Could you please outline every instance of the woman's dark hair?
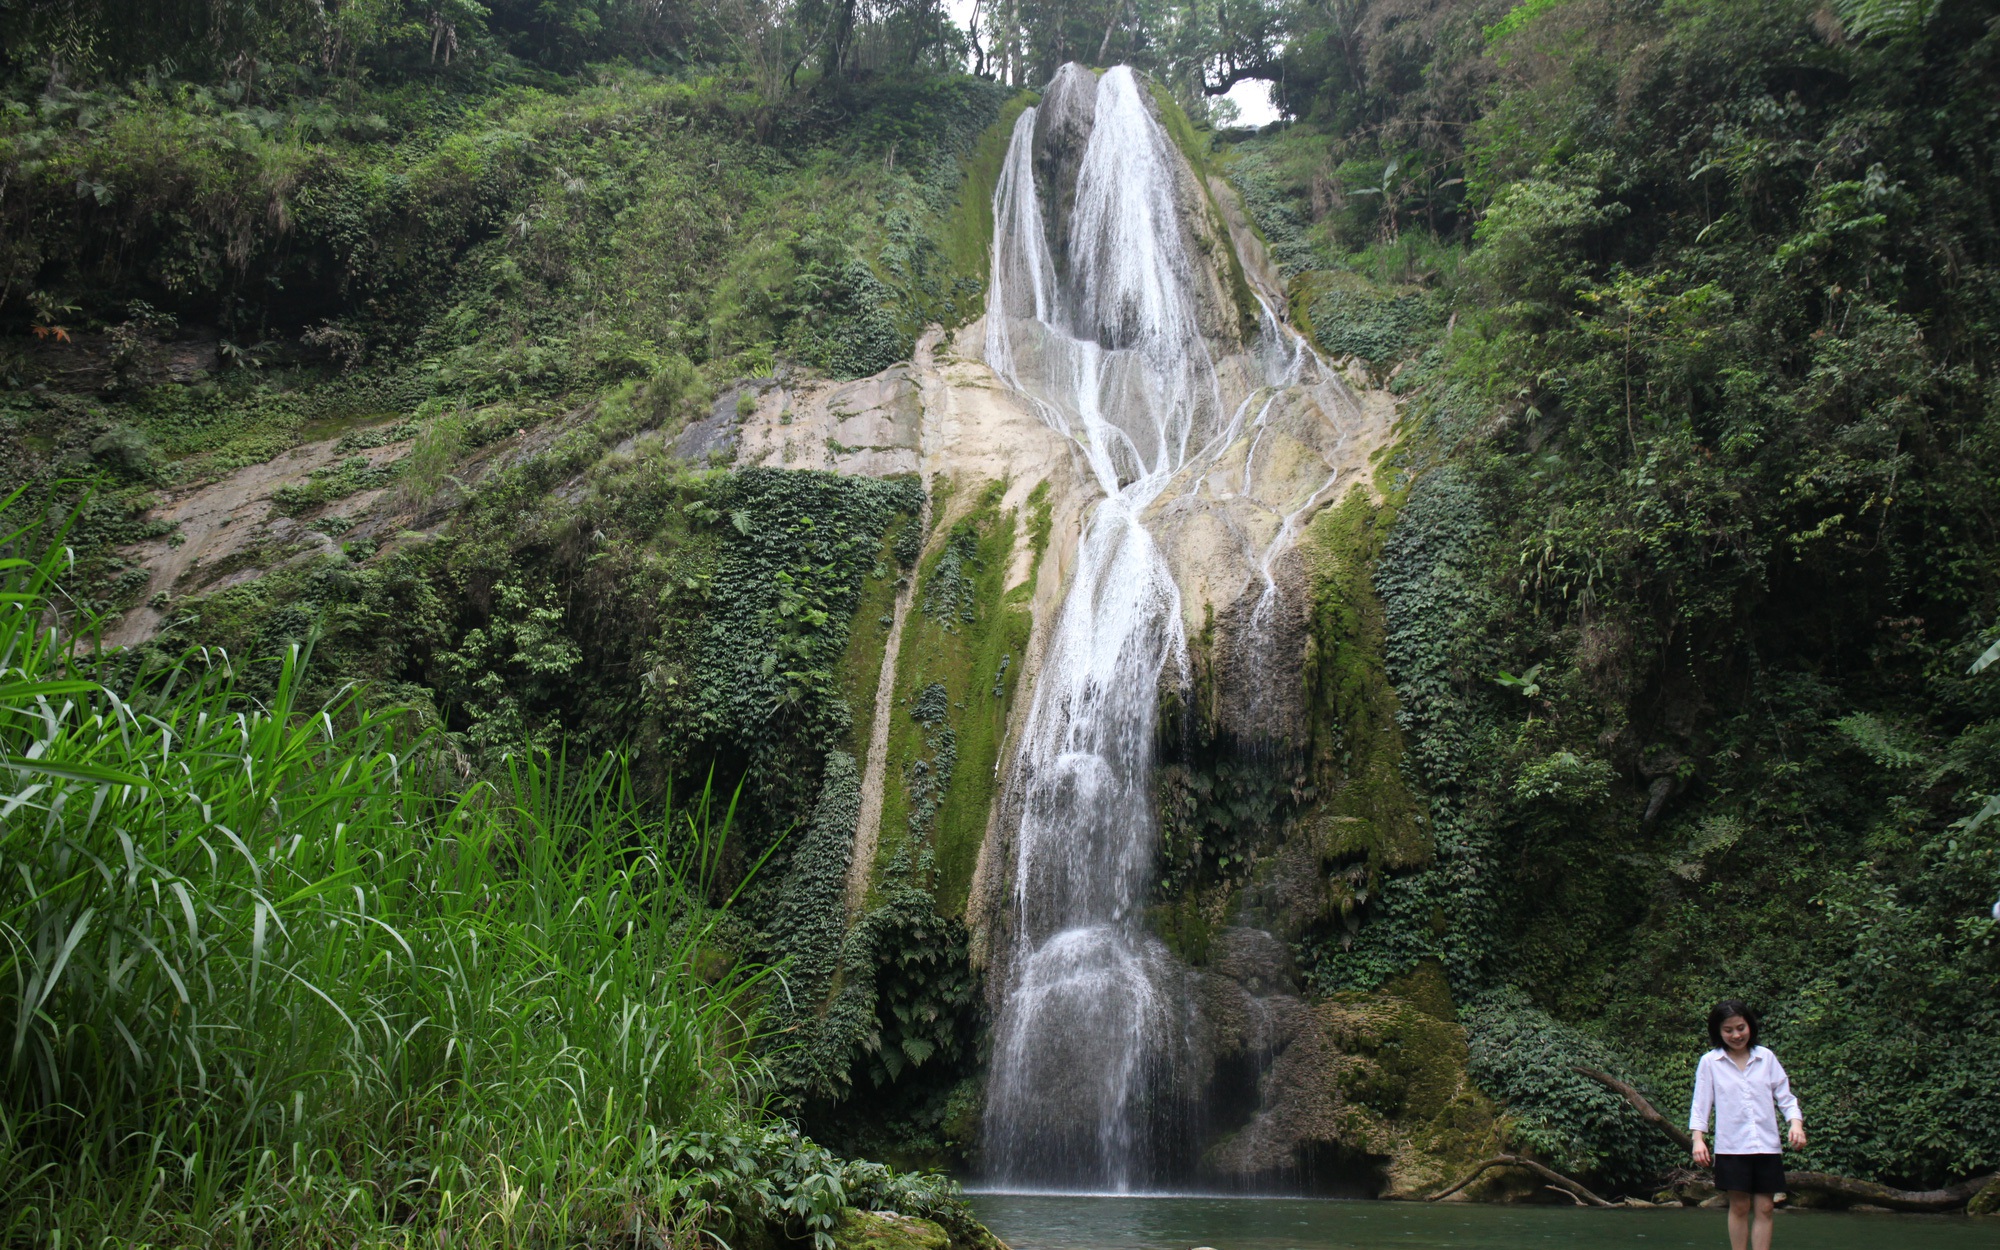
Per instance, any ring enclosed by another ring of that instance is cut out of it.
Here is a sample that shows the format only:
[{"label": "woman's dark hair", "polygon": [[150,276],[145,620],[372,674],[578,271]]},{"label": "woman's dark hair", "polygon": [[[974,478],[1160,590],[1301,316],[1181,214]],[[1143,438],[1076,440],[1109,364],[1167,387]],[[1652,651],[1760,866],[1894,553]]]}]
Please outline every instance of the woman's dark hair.
[{"label": "woman's dark hair", "polygon": [[1750,1032],[1749,1045],[1753,1047],[1758,1043],[1759,1021],[1757,1016],[1742,1000],[1726,999],[1715,1004],[1708,1014],[1707,1023],[1708,1034],[1714,1046],[1719,1049],[1725,1048],[1721,1033],[1722,1025],[1730,1018],[1740,1016],[1747,1022]]}]

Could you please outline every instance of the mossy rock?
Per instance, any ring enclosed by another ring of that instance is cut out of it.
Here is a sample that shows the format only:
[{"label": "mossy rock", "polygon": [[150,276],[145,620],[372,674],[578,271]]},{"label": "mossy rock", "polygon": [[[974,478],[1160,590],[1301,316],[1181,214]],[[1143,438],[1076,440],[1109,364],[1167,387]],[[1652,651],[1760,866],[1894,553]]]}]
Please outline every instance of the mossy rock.
[{"label": "mossy rock", "polygon": [[[1472,1081],[1468,1072],[1469,1047],[1441,968],[1429,962],[1374,992],[1339,994],[1306,1009],[1299,1027],[1261,1084],[1263,1105],[1251,1125],[1210,1151],[1211,1165],[1237,1175],[1269,1171],[1301,1150],[1331,1151],[1373,1168],[1383,1197],[1414,1198],[1439,1189],[1503,1147],[1507,1129],[1497,1107]],[[1499,1175],[1477,1183],[1473,1197],[1487,1197],[1511,1182]]]},{"label": "mossy rock", "polygon": [[1392,1129],[1388,1181],[1391,1194],[1411,1197],[1457,1176],[1477,1159],[1496,1152],[1504,1134],[1498,1109],[1467,1075],[1468,1047],[1443,970],[1435,961],[1427,961],[1371,994],[1354,996],[1344,1009],[1332,1003],[1331,1019],[1366,1020],[1366,1026],[1339,1038],[1348,1051],[1370,1075],[1372,1099],[1362,1098]]},{"label": "mossy rock", "polygon": [[1968,1202],[1967,1215],[1991,1217],[2000,1217],[2000,1176],[1991,1181]]},{"label": "mossy rock", "polygon": [[836,1250],[949,1250],[952,1241],[945,1229],[934,1221],[887,1211],[869,1211],[851,1208],[844,1211],[832,1234]]},{"label": "mossy rock", "polygon": [[[1019,686],[1032,622],[1028,604],[1048,530],[1046,493],[1030,493],[1025,510],[1004,507],[1005,481],[945,479],[934,485],[934,527],[916,572],[916,587],[895,667],[895,713],[885,751],[885,779],[874,878],[877,885],[898,860],[920,865],[928,855],[935,876],[921,883],[935,892],[940,915],[963,916],[998,782],[997,764],[1012,701]],[[1026,584],[1009,589],[1007,582],[1018,545],[1025,542],[1033,554]]]},{"label": "mossy rock", "polygon": [[1358,487],[1316,517],[1301,540],[1301,550],[1312,576],[1311,630],[1305,675],[1314,728],[1311,752],[1316,785],[1325,796],[1319,853],[1330,859],[1366,854],[1372,869],[1409,867],[1428,862],[1433,852],[1419,800],[1409,787],[1402,764],[1406,748],[1399,722],[1400,703],[1387,676],[1384,654],[1387,631],[1385,610],[1373,584],[1373,569],[1395,509],[1379,505],[1367,490]]}]

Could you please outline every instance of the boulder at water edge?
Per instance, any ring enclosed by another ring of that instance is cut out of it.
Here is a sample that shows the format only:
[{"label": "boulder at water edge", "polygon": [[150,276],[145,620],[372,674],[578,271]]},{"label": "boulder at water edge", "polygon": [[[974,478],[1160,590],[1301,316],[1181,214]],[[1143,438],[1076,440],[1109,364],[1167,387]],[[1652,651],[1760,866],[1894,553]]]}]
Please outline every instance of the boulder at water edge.
[{"label": "boulder at water edge", "polygon": [[850,1208],[843,1213],[833,1232],[836,1250],[948,1250],[951,1238],[942,1226],[929,1220],[888,1211],[869,1211]]}]

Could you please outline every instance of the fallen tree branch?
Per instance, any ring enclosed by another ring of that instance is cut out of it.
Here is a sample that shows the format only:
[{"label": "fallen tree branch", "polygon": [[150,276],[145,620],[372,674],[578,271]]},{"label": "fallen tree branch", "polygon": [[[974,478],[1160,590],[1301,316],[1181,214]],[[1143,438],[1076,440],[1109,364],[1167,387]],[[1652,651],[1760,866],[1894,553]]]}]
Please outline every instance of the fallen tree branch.
[{"label": "fallen tree branch", "polygon": [[1947,1187],[1924,1191],[1906,1191],[1871,1182],[1825,1173],[1787,1171],[1786,1186],[1790,1191],[1825,1193],[1900,1210],[1915,1211],[1940,1211],[1961,1207],[2000,1174],[1975,1178]]},{"label": "fallen tree branch", "polygon": [[[2000,1174],[1974,1178],[1944,1188],[1922,1191],[1906,1191],[1867,1181],[1819,1172],[1787,1171],[1786,1180],[1788,1191],[1827,1194],[1902,1210],[1917,1211],[1947,1210],[1963,1205]],[[1646,1120],[1683,1148],[1692,1149],[1692,1138],[1666,1118],[1633,1086],[1597,1069],[1577,1065],[1573,1070],[1620,1094]]]},{"label": "fallen tree branch", "polygon": [[1692,1140],[1688,1132],[1677,1127],[1665,1117],[1633,1086],[1602,1071],[1584,1066],[1576,1066],[1574,1071],[1598,1082],[1622,1096],[1647,1122],[1652,1124],[1684,1149],[1692,1149]]},{"label": "fallen tree branch", "polygon": [[1509,1166],[1528,1169],[1579,1201],[1593,1206],[1610,1208],[1616,1205],[1600,1197],[1578,1182],[1557,1172],[1534,1160],[1514,1155],[1498,1155],[1483,1161],[1454,1185],[1426,1199],[1433,1202],[1441,1200],[1466,1187],[1485,1172],[1495,1167]]}]

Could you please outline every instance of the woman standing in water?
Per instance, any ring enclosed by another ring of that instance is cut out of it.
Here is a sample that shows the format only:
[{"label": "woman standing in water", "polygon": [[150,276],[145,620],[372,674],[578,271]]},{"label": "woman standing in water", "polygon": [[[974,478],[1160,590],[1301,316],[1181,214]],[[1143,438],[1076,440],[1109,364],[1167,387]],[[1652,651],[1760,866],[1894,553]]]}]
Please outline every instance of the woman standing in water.
[{"label": "woman standing in water", "polygon": [[[1708,1034],[1715,1047],[1699,1060],[1689,1124],[1694,1164],[1713,1167],[1715,1187],[1728,1193],[1730,1238],[1733,1250],[1770,1250],[1774,1196],[1786,1188],[1775,1112],[1782,1111],[1789,1124],[1788,1141],[1793,1149],[1804,1149],[1807,1140],[1798,1105],[1782,1065],[1769,1049],[1757,1044],[1757,1017],[1741,1002],[1730,998],[1715,1005],[1708,1016]],[[1715,1121],[1714,1150],[1705,1139],[1712,1110]]]}]

